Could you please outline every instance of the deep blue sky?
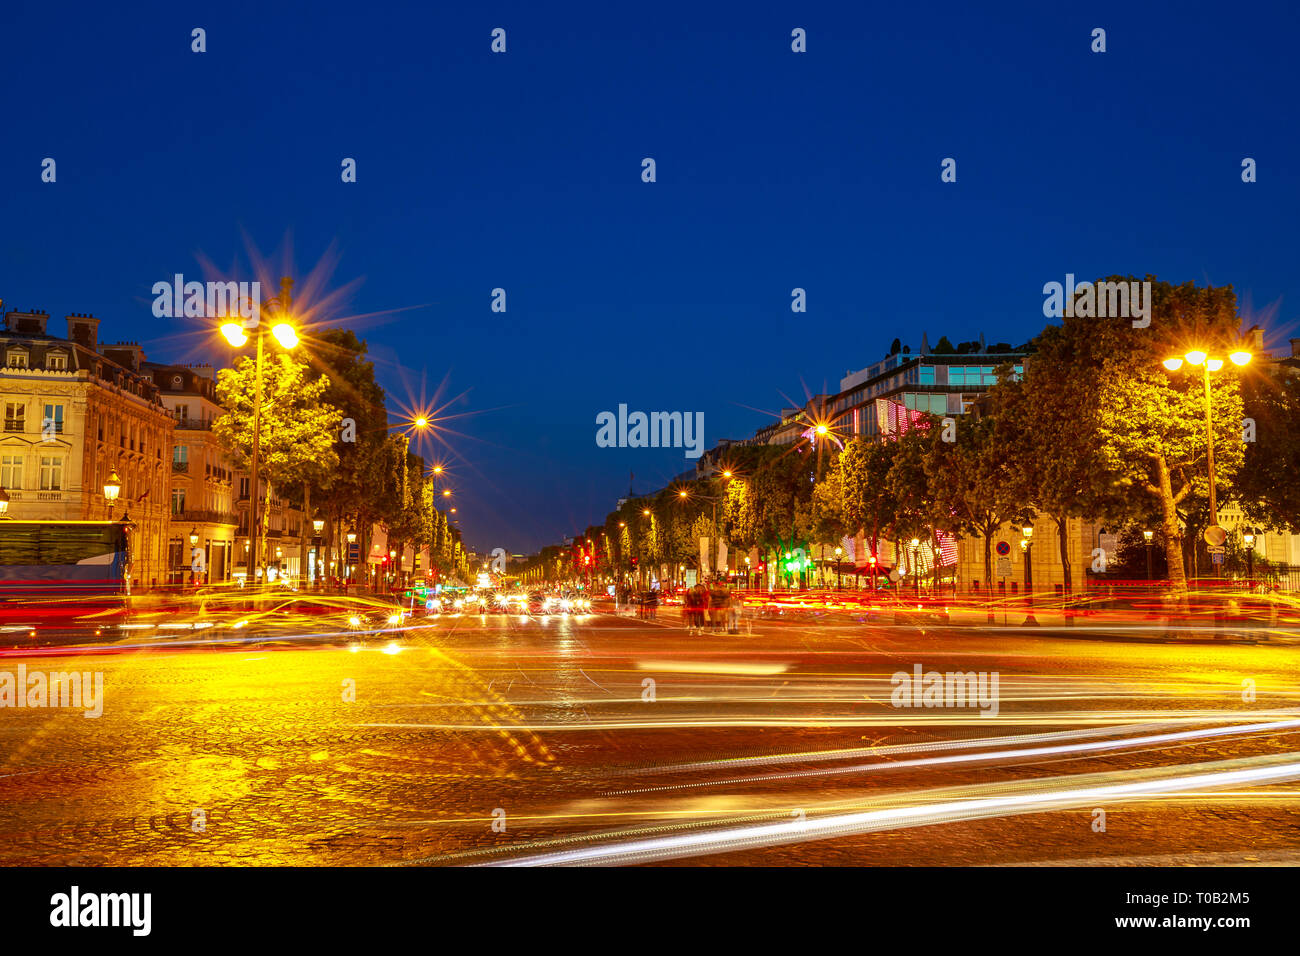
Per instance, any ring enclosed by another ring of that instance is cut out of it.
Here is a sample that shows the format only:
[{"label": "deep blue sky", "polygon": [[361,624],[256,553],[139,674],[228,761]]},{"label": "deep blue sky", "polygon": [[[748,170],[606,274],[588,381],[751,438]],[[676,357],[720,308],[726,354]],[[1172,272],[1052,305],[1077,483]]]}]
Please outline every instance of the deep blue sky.
[{"label": "deep blue sky", "polygon": [[[7,308],[46,308],[57,332],[67,311],[95,313],[104,339],[141,339],[155,361],[223,360],[228,353],[195,322],[158,323],[150,313],[150,286],[178,271],[202,279],[201,260],[247,270],[247,242],[277,264],[290,237],[295,273],[305,275],[337,248],[331,288],[361,280],[332,313],[368,338],[390,396],[409,407],[424,394],[462,395],[447,452],[469,543],[528,551],[604,517],[635,471],[642,492],[689,466],[680,451],[597,449],[595,415],[616,408],[704,411],[707,442],[751,434],[789,399],[835,387],[841,374],[880,359],[894,336],[1025,341],[1042,327],[1043,282],[1121,272],[1233,285],[1281,337],[1298,325],[1300,172],[1295,41],[1300,16],[1289,3],[1215,4],[905,4],[353,4],[176,3],[51,5],[9,1],[0,10],[5,67],[0,90],[0,293]],[[807,288],[809,313],[790,313],[790,290]],[[339,182],[343,156],[358,160],[358,183]],[[491,29],[508,30],[508,53],[489,52]],[[939,162],[957,158],[958,183],[941,184]],[[190,53],[192,27],[207,29],[208,53]],[[491,289],[506,288],[509,312],[489,312]],[[58,183],[40,183],[41,159],[57,159]],[[1239,162],[1255,157],[1260,181],[1243,185]],[[1090,31],[1105,27],[1109,52],[1090,53]],[[808,30],[808,53],[791,53],[790,30]],[[657,159],[658,183],[640,182],[640,161]]]}]

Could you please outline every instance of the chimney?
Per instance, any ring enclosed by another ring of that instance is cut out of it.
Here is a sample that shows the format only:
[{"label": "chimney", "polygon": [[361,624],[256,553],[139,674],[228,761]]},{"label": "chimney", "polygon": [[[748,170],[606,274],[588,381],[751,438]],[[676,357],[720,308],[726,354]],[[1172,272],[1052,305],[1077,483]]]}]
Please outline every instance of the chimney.
[{"label": "chimney", "polygon": [[20,334],[44,335],[49,313],[36,310],[29,312],[11,311],[5,314],[5,324],[8,331]]},{"label": "chimney", "polygon": [[89,314],[70,313],[66,318],[68,339],[92,351],[97,351],[97,332],[100,320]]},{"label": "chimney", "polygon": [[140,372],[145,360],[145,356],[142,347],[136,342],[118,342],[103,346],[102,354],[110,360],[134,372]]}]

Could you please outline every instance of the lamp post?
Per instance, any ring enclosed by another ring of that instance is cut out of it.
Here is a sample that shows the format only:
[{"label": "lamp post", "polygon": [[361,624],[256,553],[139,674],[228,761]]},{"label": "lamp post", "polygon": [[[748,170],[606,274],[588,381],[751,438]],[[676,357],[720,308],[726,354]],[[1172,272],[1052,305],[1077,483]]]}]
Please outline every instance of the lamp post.
[{"label": "lamp post", "polygon": [[[258,521],[258,498],[261,414],[263,399],[264,340],[266,327],[262,320],[260,302],[257,316],[243,322],[227,321],[221,325],[220,331],[232,347],[240,348],[247,344],[250,331],[256,337],[256,376],[253,434],[251,454],[249,525],[251,539],[254,543],[249,555],[248,574],[250,582],[257,584],[256,575],[260,546],[260,525]],[[291,350],[298,345],[298,335],[287,319],[291,311],[293,279],[283,276],[280,282],[281,294],[266,301],[276,304],[282,320],[273,325],[270,332],[284,350]]]},{"label": "lamp post", "polygon": [[913,575],[916,597],[920,598],[920,580],[919,571],[917,567],[917,556],[920,542],[918,537],[910,540],[910,569]]},{"label": "lamp post", "polygon": [[107,503],[107,516],[108,520],[112,520],[112,513],[114,504],[118,498],[122,487],[121,480],[116,471],[112,470],[103,487],[103,493]]},{"label": "lamp post", "polygon": [[1145,530],[1142,532],[1145,540],[1146,558],[1147,573],[1146,577],[1149,583],[1153,579],[1152,556],[1152,545],[1154,532],[1150,530]]},{"label": "lamp post", "polygon": [[[312,538],[312,554],[314,558],[314,565],[313,572],[308,579],[312,588],[319,590],[323,579],[324,564],[321,552],[323,530],[325,523],[323,519],[318,518],[312,520],[313,533]],[[305,574],[306,569],[300,568],[300,575]]]},{"label": "lamp post", "polygon": [[843,551],[842,547],[838,546],[835,548],[837,580],[836,589],[837,591],[841,590],[841,564],[840,562]]},{"label": "lamp post", "polygon": [[1255,535],[1252,531],[1248,531],[1243,534],[1243,539],[1246,546],[1246,552],[1248,567],[1248,585],[1253,592],[1253,562]]},{"label": "lamp post", "polygon": [[[1221,547],[1226,539],[1226,532],[1218,525],[1212,408],[1212,398],[1210,384],[1210,372],[1217,372],[1224,367],[1224,359],[1209,356],[1205,351],[1195,349],[1180,357],[1172,357],[1161,362],[1171,373],[1180,369],[1184,362],[1193,367],[1199,366],[1202,370],[1207,450],[1209,512],[1211,523],[1205,530],[1204,538],[1211,547]],[[1234,365],[1243,366],[1249,363],[1252,357],[1251,353],[1241,348],[1230,353],[1228,358]]]},{"label": "lamp post", "polygon": [[1021,543],[1024,559],[1025,588],[1027,607],[1027,616],[1023,624],[1030,626],[1037,626],[1038,622],[1034,616],[1033,582],[1032,573],[1032,558],[1031,553],[1033,529],[1033,525],[1026,525],[1022,527],[1023,537]]},{"label": "lamp post", "polygon": [[[348,554],[348,558],[351,559],[351,548],[355,543],[357,539],[357,534],[354,528],[348,531],[346,535],[346,540],[349,547]],[[345,561],[345,582],[350,580],[356,569],[355,565],[347,565]]]}]

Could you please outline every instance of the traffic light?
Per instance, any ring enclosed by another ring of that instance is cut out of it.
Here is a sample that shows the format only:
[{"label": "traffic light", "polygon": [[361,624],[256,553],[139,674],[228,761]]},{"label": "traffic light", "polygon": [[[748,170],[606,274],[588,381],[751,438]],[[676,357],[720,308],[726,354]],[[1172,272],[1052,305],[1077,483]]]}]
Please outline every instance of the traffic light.
[{"label": "traffic light", "polygon": [[590,556],[585,554],[584,553],[583,560],[584,565],[590,565]]}]

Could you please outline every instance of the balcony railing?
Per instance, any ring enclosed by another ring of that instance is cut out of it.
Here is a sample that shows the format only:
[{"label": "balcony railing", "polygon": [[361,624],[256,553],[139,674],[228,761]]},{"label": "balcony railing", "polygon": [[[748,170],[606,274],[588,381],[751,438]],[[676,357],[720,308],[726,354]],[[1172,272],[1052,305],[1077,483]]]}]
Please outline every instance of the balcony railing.
[{"label": "balcony railing", "polygon": [[182,461],[172,460],[172,471],[176,473],[189,473],[189,461]]},{"label": "balcony railing", "polygon": [[186,509],[173,513],[173,518],[179,521],[187,521],[195,523],[207,523],[229,525],[234,526],[238,524],[238,517],[233,514],[212,510],[192,510]]},{"label": "balcony railing", "polygon": [[212,420],[202,420],[186,418],[176,419],[175,426],[177,430],[210,430],[212,426]]}]

